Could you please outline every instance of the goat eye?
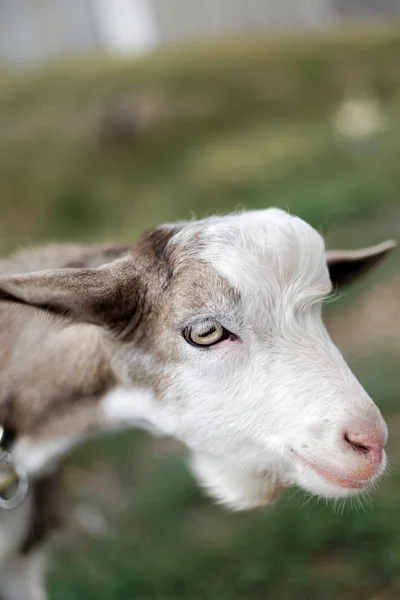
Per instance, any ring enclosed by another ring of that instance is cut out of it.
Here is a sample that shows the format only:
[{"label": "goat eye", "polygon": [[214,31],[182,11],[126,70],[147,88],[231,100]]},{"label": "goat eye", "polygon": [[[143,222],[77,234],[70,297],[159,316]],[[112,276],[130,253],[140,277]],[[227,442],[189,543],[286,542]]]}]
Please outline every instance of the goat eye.
[{"label": "goat eye", "polygon": [[206,347],[211,346],[225,339],[230,335],[223,327],[220,323],[212,319],[203,319],[196,321],[187,327],[186,327],[183,333],[186,340],[193,345]]}]

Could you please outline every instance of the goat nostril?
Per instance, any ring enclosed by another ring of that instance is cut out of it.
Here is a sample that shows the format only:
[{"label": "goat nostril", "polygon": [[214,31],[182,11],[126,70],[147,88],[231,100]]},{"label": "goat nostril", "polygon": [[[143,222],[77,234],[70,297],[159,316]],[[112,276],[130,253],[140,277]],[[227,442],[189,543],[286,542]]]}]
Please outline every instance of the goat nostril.
[{"label": "goat nostril", "polygon": [[347,433],[344,436],[345,441],[349,444],[354,451],[364,454],[369,454],[371,450],[371,447],[365,444],[360,443],[353,440],[349,437]]}]

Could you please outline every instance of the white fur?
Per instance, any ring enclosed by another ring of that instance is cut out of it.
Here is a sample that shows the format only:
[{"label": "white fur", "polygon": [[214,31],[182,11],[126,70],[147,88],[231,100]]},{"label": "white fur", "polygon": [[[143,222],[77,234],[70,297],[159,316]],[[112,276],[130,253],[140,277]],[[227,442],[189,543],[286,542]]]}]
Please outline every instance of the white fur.
[{"label": "white fur", "polygon": [[45,600],[43,581],[44,556],[42,551],[34,553],[24,557],[19,554],[19,550],[27,534],[32,512],[32,500],[29,494],[24,503],[15,510],[0,511],[0,597],[6,600]]},{"label": "white fur", "polygon": [[23,468],[28,475],[37,475],[51,472],[57,465],[60,459],[79,442],[82,438],[58,438],[39,441],[26,438],[22,438],[17,441],[12,451],[12,455],[15,462]]},{"label": "white fur", "polygon": [[276,498],[283,481],[276,481],[272,473],[261,473],[257,476],[250,472],[242,471],[227,463],[215,459],[204,454],[196,454],[192,456],[191,466],[199,481],[203,486],[217,501],[234,510],[248,510],[257,507],[272,504]]},{"label": "white fur", "polygon": [[130,426],[135,425],[137,421],[142,419],[144,413],[151,403],[152,397],[150,393],[145,389],[131,389],[118,386],[114,388],[103,397],[102,402],[102,407],[104,423],[116,427]]},{"label": "white fur", "polygon": [[17,509],[8,511],[0,510],[0,583],[2,580],[2,573],[3,565],[7,563],[22,543],[26,534],[26,530],[30,521],[32,507],[31,502],[31,498],[29,495],[22,505]]},{"label": "white fur", "polygon": [[0,596],[8,600],[45,600],[46,596],[44,589],[44,575],[45,557],[43,551],[37,551],[26,556],[20,556],[14,555],[0,567]]},{"label": "white fur", "polygon": [[135,389],[118,386],[105,395],[102,399],[101,404],[102,418],[104,422],[104,427],[108,429],[129,428],[136,428],[143,429],[154,435],[160,435],[161,432],[148,421],[147,416],[151,410],[153,399],[152,394],[145,389]]}]

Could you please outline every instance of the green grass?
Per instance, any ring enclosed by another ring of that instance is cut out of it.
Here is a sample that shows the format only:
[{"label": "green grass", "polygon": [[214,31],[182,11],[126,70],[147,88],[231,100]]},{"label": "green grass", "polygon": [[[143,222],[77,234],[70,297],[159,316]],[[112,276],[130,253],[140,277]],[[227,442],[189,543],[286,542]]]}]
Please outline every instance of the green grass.
[{"label": "green grass", "polygon": [[[399,235],[399,191],[400,89],[399,68],[400,36],[397,31],[358,31],[317,38],[240,40],[169,51],[139,62],[92,61],[60,64],[30,74],[0,74],[0,195],[1,201],[0,248],[5,251],[18,246],[50,240],[134,240],[144,228],[166,221],[238,209],[281,206],[309,220],[325,234],[329,246],[340,244],[351,247]],[[137,433],[92,442],[71,459],[70,486],[79,500],[98,508],[110,521],[106,533],[92,537],[73,528],[63,550],[54,557],[49,580],[52,599],[63,599],[218,600],[310,599],[357,600],[398,598],[400,590],[400,481],[395,464],[399,457],[397,403],[400,380],[396,362],[374,352],[369,363],[354,364],[357,374],[388,417],[392,432],[392,472],[366,507],[331,507],[289,490],[274,509],[233,515],[211,504],[199,491],[185,468],[181,451]],[[331,117],[349,86],[370,86],[379,99],[387,126],[363,144],[344,143],[334,135]],[[121,136],[105,141],[100,120],[111,97],[155,107],[152,122],[135,136]],[[344,297],[352,303],[360,291],[397,269],[395,255],[375,274]],[[346,302],[339,302],[328,309],[343,310]]]},{"label": "green grass", "polygon": [[[3,208],[0,235],[4,249],[23,239],[32,242],[53,238],[100,239],[116,237],[132,240],[145,228],[165,219],[187,218],[190,211],[205,214],[245,207],[285,206],[326,228],[339,217],[356,216],[369,210],[375,213],[378,205],[396,202],[399,179],[396,148],[400,123],[400,88],[398,76],[399,33],[378,31],[340,34],[325,38],[304,37],[297,40],[243,40],[226,44],[215,43],[182,50],[171,50],[137,63],[93,60],[80,63],[58,65],[27,75],[0,75],[0,196]],[[379,97],[390,127],[360,151],[337,141],[333,135],[330,118],[348,87],[369,85]],[[152,108],[152,123],[136,135],[107,143],[102,136],[102,115],[114,97],[129,107]]]}]

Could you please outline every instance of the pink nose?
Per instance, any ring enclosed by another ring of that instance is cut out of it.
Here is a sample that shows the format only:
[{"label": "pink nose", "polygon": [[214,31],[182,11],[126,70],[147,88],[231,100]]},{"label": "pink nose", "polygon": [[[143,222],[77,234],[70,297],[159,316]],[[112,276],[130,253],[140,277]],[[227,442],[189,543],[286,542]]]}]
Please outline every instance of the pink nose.
[{"label": "pink nose", "polygon": [[353,451],[366,456],[372,463],[378,464],[382,462],[383,449],[386,441],[384,437],[375,435],[369,436],[362,433],[358,433],[346,432],[344,435],[345,442],[351,447]]}]

